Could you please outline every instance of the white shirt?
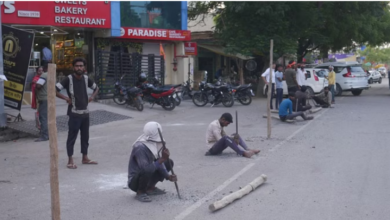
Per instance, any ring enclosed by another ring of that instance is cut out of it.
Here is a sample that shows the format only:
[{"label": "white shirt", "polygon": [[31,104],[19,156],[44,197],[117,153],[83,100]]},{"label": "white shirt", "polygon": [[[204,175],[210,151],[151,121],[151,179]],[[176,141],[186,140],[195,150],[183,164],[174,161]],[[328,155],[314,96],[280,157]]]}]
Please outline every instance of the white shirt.
[{"label": "white shirt", "polygon": [[206,135],[206,143],[209,150],[217,141],[218,141],[224,136],[226,135],[218,119],[214,121],[209,124]]},{"label": "white shirt", "polygon": [[[266,80],[269,84],[270,80],[269,81],[270,76],[269,78],[270,72],[270,68],[269,68],[260,76],[265,77],[266,77]],[[272,74],[272,83],[275,83],[275,71],[273,71]]]},{"label": "white shirt", "polygon": [[297,72],[297,77],[296,77],[298,85],[301,86],[305,85],[306,83],[306,77],[304,71],[303,71],[300,69],[298,69]]}]

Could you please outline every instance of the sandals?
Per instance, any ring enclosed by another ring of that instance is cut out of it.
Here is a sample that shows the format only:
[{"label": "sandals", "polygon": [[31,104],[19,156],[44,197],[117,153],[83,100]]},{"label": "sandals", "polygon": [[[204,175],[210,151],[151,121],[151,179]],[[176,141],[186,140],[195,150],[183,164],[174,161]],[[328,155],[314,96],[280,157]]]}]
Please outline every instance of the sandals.
[{"label": "sandals", "polygon": [[82,164],[93,165],[97,165],[98,163],[98,162],[91,160],[87,161],[83,161]]},{"label": "sandals", "polygon": [[146,194],[149,195],[161,195],[166,194],[166,191],[164,190],[158,189],[160,188],[155,187],[155,189],[151,191],[147,191]]},{"label": "sandals", "polygon": [[74,164],[67,164],[67,168],[72,169],[77,169],[77,166]]},{"label": "sandals", "polygon": [[142,202],[150,202],[152,201],[148,195],[146,194],[139,194],[138,196],[137,194],[135,198],[139,201]]}]

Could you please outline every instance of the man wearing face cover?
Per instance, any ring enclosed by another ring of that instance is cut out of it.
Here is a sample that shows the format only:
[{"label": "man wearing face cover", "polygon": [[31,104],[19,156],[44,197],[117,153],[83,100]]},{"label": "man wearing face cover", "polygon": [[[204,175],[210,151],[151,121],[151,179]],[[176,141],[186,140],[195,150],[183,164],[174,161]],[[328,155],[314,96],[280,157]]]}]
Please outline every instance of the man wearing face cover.
[{"label": "man wearing face cover", "polygon": [[[65,100],[68,104],[68,109],[67,114],[69,117],[68,127],[69,126],[67,142],[67,153],[69,158],[68,161],[67,168],[72,169],[76,169],[77,167],[72,159],[74,149],[74,145],[78,135],[79,129],[80,131],[82,160],[82,164],[90,164],[94,165],[98,162],[88,159],[89,135],[89,116],[88,103],[92,101],[98,92],[98,88],[96,84],[84,74],[85,70],[86,62],[84,58],[74,58],[73,63],[74,73],[65,78],[60,82],[56,84],[57,93],[57,97]],[[87,88],[94,90],[93,94],[88,98]],[[66,89],[68,96],[66,96],[60,93],[61,89]]]},{"label": "man wearing face cover", "polygon": [[174,175],[169,175],[168,172],[172,169],[170,165],[171,164],[173,168],[173,161],[169,158],[170,154],[168,149],[164,148],[158,132],[158,127],[162,131],[161,125],[156,122],[149,122],[144,126],[143,133],[135,142],[130,156],[128,168],[128,186],[132,191],[136,192],[136,199],[141,202],[151,202],[151,198],[148,196],[165,194],[166,192],[156,187],[156,184],[165,180],[169,180],[173,182],[177,182],[177,177]]}]

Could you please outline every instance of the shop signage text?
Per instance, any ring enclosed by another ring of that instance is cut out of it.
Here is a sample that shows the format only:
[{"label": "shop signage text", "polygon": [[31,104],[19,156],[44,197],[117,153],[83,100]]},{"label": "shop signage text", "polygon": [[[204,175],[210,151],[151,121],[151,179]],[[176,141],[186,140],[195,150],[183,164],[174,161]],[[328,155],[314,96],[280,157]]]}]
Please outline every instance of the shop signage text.
[{"label": "shop signage text", "polygon": [[186,30],[175,30],[159,29],[143,28],[123,27],[125,28],[121,28],[121,38],[143,39],[156,40],[164,40],[183,41],[187,41],[191,39],[191,32]]},{"label": "shop signage text", "polygon": [[1,1],[2,22],[9,24],[18,24],[45,25],[77,27],[104,28],[111,28],[111,7],[109,2],[81,1],[62,1],[40,2]]},{"label": "shop signage text", "polygon": [[3,43],[4,73],[8,81],[4,82],[4,92],[5,106],[15,109],[20,110],[22,105],[23,96],[27,73],[30,60],[30,56],[33,43],[34,39],[34,34],[32,33],[2,25]]},{"label": "shop signage text", "polygon": [[196,56],[197,54],[197,43],[195,42],[185,42],[184,45],[185,55],[190,56]]}]

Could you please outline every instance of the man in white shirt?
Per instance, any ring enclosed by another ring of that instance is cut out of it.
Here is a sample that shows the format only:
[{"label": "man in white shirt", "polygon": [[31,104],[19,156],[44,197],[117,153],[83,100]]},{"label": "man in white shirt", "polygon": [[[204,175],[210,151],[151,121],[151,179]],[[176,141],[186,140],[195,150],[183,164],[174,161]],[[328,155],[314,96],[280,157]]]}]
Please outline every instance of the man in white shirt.
[{"label": "man in white shirt", "polygon": [[268,92],[270,82],[272,84],[271,89],[270,107],[270,109],[274,109],[273,108],[272,102],[274,97],[275,91],[275,72],[274,70],[276,66],[274,63],[272,66],[272,80],[270,80],[270,75],[271,69],[269,68],[261,75],[264,82],[267,86],[267,90]]},{"label": "man in white shirt", "polygon": [[299,86],[301,87],[305,85],[306,85],[306,76],[304,68],[304,66],[305,65],[302,64],[298,65],[297,72],[297,81]]},{"label": "man in white shirt", "polygon": [[[228,146],[232,149],[238,154],[245,157],[249,158],[255,154],[259,153],[261,150],[252,150],[248,148],[243,140],[238,136],[240,135],[233,134],[232,137],[228,137],[224,131],[222,127],[227,127],[231,123],[233,123],[232,116],[230,113],[224,113],[219,120],[215,120],[211,122],[208,128],[206,135],[206,144],[209,149],[206,154],[206,156],[215,155],[220,155]],[[243,149],[239,148],[240,145]]]}]

